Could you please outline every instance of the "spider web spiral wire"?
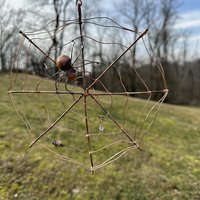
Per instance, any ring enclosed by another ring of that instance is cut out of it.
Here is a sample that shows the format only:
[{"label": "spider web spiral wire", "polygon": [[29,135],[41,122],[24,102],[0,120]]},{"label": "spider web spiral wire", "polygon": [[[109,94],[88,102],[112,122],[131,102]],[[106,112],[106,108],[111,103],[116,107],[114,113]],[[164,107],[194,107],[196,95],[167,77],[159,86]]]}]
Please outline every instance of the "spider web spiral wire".
[{"label": "spider web spiral wire", "polygon": [[[71,162],[92,172],[105,166],[117,160],[129,151],[136,149],[141,150],[141,146],[143,139],[148,132],[158,113],[161,105],[167,95],[168,91],[163,69],[161,64],[155,55],[151,46],[146,44],[148,41],[147,30],[141,33],[137,33],[130,29],[122,26],[113,20],[107,17],[94,17],[82,19],[81,0],[77,2],[78,13],[78,19],[64,21],[64,25],[55,30],[50,27],[54,21],[50,22],[41,29],[33,32],[24,32],[20,31],[20,41],[15,61],[12,65],[11,70],[11,78],[9,91],[9,95],[14,108],[21,119],[24,123],[31,137],[30,147],[34,146],[38,144],[52,153],[59,158]],[[145,51],[147,56],[151,59],[153,68],[155,67],[160,78],[161,90],[151,90],[149,84],[147,84],[141,75],[137,67],[133,66],[130,69],[144,89],[143,91],[131,91],[126,88],[125,79],[127,78],[122,72],[121,60],[125,61],[132,56],[132,49],[136,44],[142,46]],[[56,70],[55,66],[56,62],[52,57],[57,48],[63,48],[62,52],[68,52],[72,61],[72,66],[77,72],[77,78],[71,82],[67,77],[66,71]],[[117,30],[124,35],[132,35],[137,34],[136,40],[130,43],[123,41],[113,41],[107,36],[105,40],[98,38],[95,28],[106,30]],[[102,48],[104,52],[108,52],[110,47],[118,49],[118,55],[113,55],[109,65],[98,59],[90,59],[92,50],[97,47]],[[49,50],[42,44],[47,41],[47,42],[67,29],[69,31],[76,25],[75,33],[68,35],[63,44]],[[29,61],[34,53],[38,59],[44,61],[40,67],[40,76],[34,76],[29,74],[30,70]],[[137,108],[138,111],[131,112],[134,108],[134,101],[133,96],[146,97],[142,107]],[[161,98],[156,102],[150,102],[153,94],[159,94]],[[115,82],[113,85],[111,77],[115,77]],[[110,79],[110,84],[104,83]],[[87,24],[88,30],[84,31]]]}]

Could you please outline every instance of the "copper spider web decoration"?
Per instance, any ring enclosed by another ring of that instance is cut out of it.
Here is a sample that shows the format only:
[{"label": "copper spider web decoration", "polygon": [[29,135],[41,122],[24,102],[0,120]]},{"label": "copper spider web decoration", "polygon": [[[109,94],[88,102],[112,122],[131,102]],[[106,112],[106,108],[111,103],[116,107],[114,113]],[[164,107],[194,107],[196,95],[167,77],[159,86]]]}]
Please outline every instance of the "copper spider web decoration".
[{"label": "copper spider web decoration", "polygon": [[[93,17],[86,19],[82,19],[82,1],[77,1],[78,19],[66,21],[64,25],[59,28],[55,35],[60,33],[65,29],[72,25],[77,25],[79,29],[79,35],[71,39],[61,46],[66,46],[66,51],[71,48],[71,53],[70,57],[72,62],[70,68],[78,75],[69,84],[70,74],[69,70],[63,70],[59,68],[55,74],[49,76],[48,70],[55,69],[56,62],[51,56],[51,52],[47,52],[41,48],[36,44],[35,40],[42,41],[49,38],[41,35],[55,30],[47,30],[52,21],[40,30],[35,32],[19,32],[22,37],[16,57],[16,59],[11,68],[11,81],[10,88],[8,93],[15,109],[21,119],[25,124],[32,139],[30,146],[31,147],[38,143],[61,159],[71,162],[84,168],[92,173],[96,170],[101,168],[115,161],[131,150],[136,149],[141,150],[141,143],[155,119],[162,103],[168,94],[167,84],[166,83],[162,66],[151,49],[149,50],[143,38],[147,33],[147,29],[141,33],[137,33],[130,29],[123,27],[113,20],[107,17]],[[146,90],[134,92],[126,90],[119,68],[121,59],[125,58],[127,54],[132,54],[131,49],[140,39],[143,43],[144,48],[149,56],[154,60],[154,64],[160,74],[164,89],[151,91],[134,66],[132,69]],[[138,35],[137,39],[128,46],[120,43],[98,41],[97,38],[84,34],[83,25],[88,24],[106,29],[113,28],[122,31]],[[86,40],[103,46],[112,45],[119,46],[122,50],[116,58],[107,66],[100,62],[95,60],[91,61],[87,58],[86,45]],[[45,57],[43,77],[38,80],[35,84],[35,89],[33,89],[33,82],[29,83],[29,77],[27,65],[31,48],[32,46]],[[132,101],[130,95],[144,95],[148,96],[135,120],[135,129],[127,127],[126,119],[130,117],[128,111],[132,106]],[[116,82],[121,86],[122,90],[114,92],[109,91],[103,82],[103,78],[113,72],[113,68],[118,78]],[[91,72],[87,69],[87,65],[97,66],[101,65],[105,68],[94,78]],[[18,100],[23,96],[29,106],[29,111],[24,111]],[[148,107],[152,94],[161,94],[160,99],[152,105]],[[17,73],[23,63],[25,72],[23,78],[18,78]],[[99,84],[104,91],[96,91],[95,88]],[[102,20],[106,20],[111,24],[107,25],[98,22]],[[48,67],[46,60],[53,63],[54,67]],[[119,95],[123,101],[123,105],[116,100]],[[57,107],[53,104],[55,101],[60,103]],[[32,127],[32,123],[38,124],[38,127]],[[37,96],[38,102],[31,101]],[[37,130],[40,124],[43,130]],[[74,49],[79,49],[76,53],[74,53]],[[49,88],[56,88],[56,90],[49,90]],[[28,48],[26,47],[25,42],[28,42]],[[80,154],[81,158],[76,155]],[[26,55],[26,59],[22,58]],[[55,52],[55,49],[50,50]],[[55,76],[58,76],[56,81]],[[14,70],[16,71],[14,76]],[[55,86],[51,85],[55,83]]]}]

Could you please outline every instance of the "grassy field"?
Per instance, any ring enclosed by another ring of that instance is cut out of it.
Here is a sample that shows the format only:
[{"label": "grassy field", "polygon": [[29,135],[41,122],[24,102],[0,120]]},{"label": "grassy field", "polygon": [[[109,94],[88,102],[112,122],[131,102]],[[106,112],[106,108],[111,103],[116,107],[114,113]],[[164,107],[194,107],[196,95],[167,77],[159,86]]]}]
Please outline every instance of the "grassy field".
[{"label": "grassy field", "polygon": [[[104,168],[96,171],[94,175],[65,161],[60,160],[39,145],[29,148],[30,138],[25,125],[19,118],[14,109],[7,93],[9,85],[9,75],[5,74],[0,74],[0,153],[1,157],[0,162],[0,200],[10,200],[14,199],[25,200],[52,200],[56,199],[61,200],[90,200],[150,200],[180,200],[185,199],[196,200],[200,200],[200,112],[200,108],[187,107],[170,105],[163,105],[157,119],[146,136],[142,145],[143,151],[134,150],[128,153],[122,158]],[[37,111],[29,104],[30,98],[32,103],[36,106],[39,98],[36,96],[19,96],[17,101],[27,114],[34,133],[40,131],[42,123],[42,130],[55,120],[58,114],[63,109],[62,106],[58,106],[52,97],[47,98],[50,119],[46,120],[47,115],[43,109],[40,114],[41,121],[36,120]],[[136,120],[134,116],[137,114],[144,104],[144,100],[134,99],[129,99],[129,103],[127,109],[127,127],[131,128]],[[71,113],[67,126],[73,129],[79,130],[83,129],[84,123]],[[117,102],[113,104],[112,113],[115,117],[120,116],[120,107],[125,104],[126,98],[119,96]],[[78,139],[69,136],[62,135],[63,130],[59,130],[60,136],[66,142],[70,141],[80,147],[84,148],[87,144]],[[91,102],[88,108],[91,117],[89,122],[94,126],[99,126],[96,122],[95,113],[102,114]],[[37,82],[38,77],[29,77],[30,83],[30,87]],[[93,143],[99,147],[104,140],[100,138]],[[78,106],[72,110],[76,113],[83,112],[82,108]],[[76,159],[86,161],[79,154],[74,154]],[[105,127],[110,131],[113,127],[108,125],[105,120]],[[106,97],[100,100],[106,107]],[[47,82],[49,87],[55,85],[51,82]],[[70,96],[64,99],[65,103],[69,101]],[[55,133],[52,131],[49,135],[53,137]],[[61,123],[64,126],[67,122],[63,120]],[[123,120],[119,117],[119,121]],[[110,154],[109,150],[106,154]]]}]

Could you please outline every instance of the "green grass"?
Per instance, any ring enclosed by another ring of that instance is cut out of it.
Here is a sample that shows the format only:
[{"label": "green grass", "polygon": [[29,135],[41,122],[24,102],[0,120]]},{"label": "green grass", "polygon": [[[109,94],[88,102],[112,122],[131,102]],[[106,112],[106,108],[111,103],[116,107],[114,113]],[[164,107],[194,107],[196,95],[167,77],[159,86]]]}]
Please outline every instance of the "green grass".
[{"label": "green grass", "polygon": [[[0,162],[0,200],[20,199],[21,200],[52,200],[56,199],[95,200],[110,200],[115,199],[120,200],[146,200],[144,199],[160,200],[185,199],[196,200],[200,199],[200,150],[199,146],[200,142],[200,108],[167,105],[163,105],[157,119],[146,136],[142,144],[143,151],[134,150],[128,153],[122,158],[104,168],[96,171],[93,175],[75,165],[59,159],[52,154],[37,144],[31,149],[28,147],[31,141],[26,127],[15,112],[7,94],[9,83],[9,75],[5,74],[0,74],[0,153],[1,157]],[[16,100],[18,104],[26,113],[31,125],[32,130],[36,135],[50,125],[64,109],[57,97],[51,96],[40,95],[40,97],[32,95],[16,95]],[[84,151],[84,155],[87,155],[87,143],[85,139],[82,135],[75,137],[73,135],[67,134],[61,129],[54,129],[49,133],[49,137],[55,137],[55,135],[66,144],[80,147]],[[125,125],[130,133],[136,121],[136,117],[144,104],[144,100],[134,99],[129,99],[126,112],[127,121]],[[70,113],[68,118],[61,120],[60,126],[70,128],[82,134],[84,127],[84,121],[80,116]],[[114,101],[111,113],[121,124],[123,120],[123,109],[121,109],[126,102],[126,97],[117,97],[117,101]],[[88,108],[90,128],[94,130],[98,125],[98,114],[105,114],[91,101]],[[99,134],[98,139],[93,140],[94,144],[92,148],[101,147],[105,142],[109,142],[113,140],[112,136],[104,137]],[[105,128],[108,132],[117,128],[106,117],[104,121]],[[70,150],[68,154],[76,159],[87,163],[84,157],[80,154]],[[31,89],[39,79],[30,75],[28,85]],[[108,150],[96,157],[97,162],[109,155],[112,151]],[[108,110],[109,98],[98,99]],[[42,87],[52,88],[55,84],[51,81],[46,81]],[[80,113],[83,112],[82,102],[72,111]],[[39,98],[46,103],[48,111],[49,119],[47,121],[47,115]],[[65,105],[69,105],[72,100],[71,95],[64,98]],[[55,149],[62,154],[68,153],[63,149]],[[49,141],[44,139],[40,141],[50,146]],[[41,121],[38,120],[36,110],[39,110]]]}]

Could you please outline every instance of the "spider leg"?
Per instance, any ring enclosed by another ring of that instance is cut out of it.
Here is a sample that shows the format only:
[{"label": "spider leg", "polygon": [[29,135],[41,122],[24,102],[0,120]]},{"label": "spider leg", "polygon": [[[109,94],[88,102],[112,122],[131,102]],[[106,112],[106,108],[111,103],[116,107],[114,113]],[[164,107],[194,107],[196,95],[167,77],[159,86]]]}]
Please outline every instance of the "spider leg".
[{"label": "spider leg", "polygon": [[[65,75],[63,73],[62,75],[60,75],[58,79],[56,79],[55,83],[56,93],[58,91],[61,78]],[[55,75],[55,74],[54,73],[54,75]]]},{"label": "spider leg", "polygon": [[75,99],[74,94],[71,92],[72,91],[67,88],[68,78],[68,77],[66,75],[65,86],[66,91],[70,92],[72,96],[74,101],[75,101]]},{"label": "spider leg", "polygon": [[77,85],[83,89],[83,85],[80,83],[81,82],[77,80],[82,78],[83,80],[83,76],[80,76],[76,78],[76,85]]},{"label": "spider leg", "polygon": [[55,73],[51,76],[47,78],[44,79],[50,79],[57,75],[57,73],[58,75],[60,71],[59,71]]},{"label": "spider leg", "polygon": [[[48,76],[46,77],[51,76],[53,77],[50,78],[54,77],[54,75],[58,74],[53,72],[55,71],[54,70],[55,66],[51,66],[49,67],[46,62],[46,61],[43,63],[44,67],[44,71],[46,75],[44,76]],[[53,73],[53,76],[52,75]]]},{"label": "spider leg", "polygon": [[59,76],[59,77],[55,82],[55,88],[58,96],[60,100],[64,107],[65,109],[66,107],[61,97],[58,92],[60,82],[61,78],[66,74],[64,72],[63,74]]},{"label": "spider leg", "polygon": [[51,68],[55,68],[53,67],[48,67],[46,63],[47,62],[43,63],[45,67],[45,70],[47,70]]},{"label": "spider leg", "polygon": [[81,49],[78,55],[75,59],[71,66],[72,68],[74,65],[81,55]]},{"label": "spider leg", "polygon": [[73,42],[71,52],[71,61],[73,58],[73,51],[75,44],[75,43],[76,42],[72,41]]},{"label": "spider leg", "polygon": [[59,73],[59,71],[57,72],[56,73],[49,77],[44,77],[39,81],[37,83],[36,87],[36,91],[40,90],[39,89],[39,85],[45,80],[50,80],[51,79]]}]

